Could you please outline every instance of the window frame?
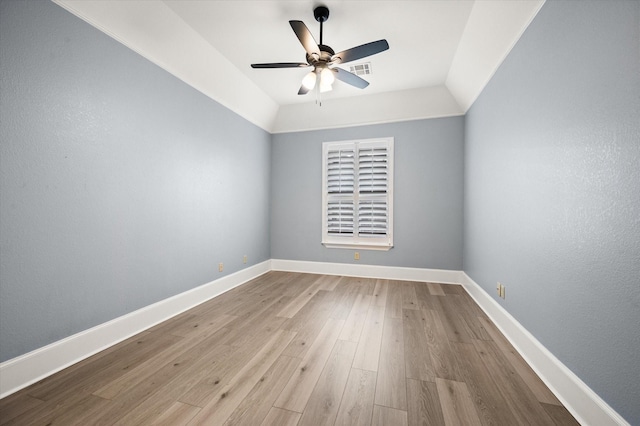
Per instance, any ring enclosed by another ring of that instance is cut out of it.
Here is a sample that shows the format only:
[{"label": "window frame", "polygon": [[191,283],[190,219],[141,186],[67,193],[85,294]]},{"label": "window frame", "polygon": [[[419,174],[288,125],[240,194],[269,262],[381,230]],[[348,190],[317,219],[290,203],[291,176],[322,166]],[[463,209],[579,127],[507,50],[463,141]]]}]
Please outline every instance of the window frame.
[{"label": "window frame", "polygon": [[[389,137],[328,142],[324,142],[322,148],[322,244],[328,248],[335,248],[369,250],[380,250],[387,251],[393,248],[393,199],[394,151],[394,137]],[[362,150],[384,147],[386,151],[386,190],[384,194],[376,193],[359,193],[360,175],[358,168],[358,161]],[[351,193],[329,193],[329,153],[338,150],[350,150],[354,151],[353,189]],[[361,235],[359,231],[358,203],[363,200],[376,201],[384,200],[386,204],[386,232],[384,236],[375,236]],[[330,202],[336,202],[341,200],[353,203],[354,219],[352,233],[343,235],[329,233],[329,219],[328,207]]]}]

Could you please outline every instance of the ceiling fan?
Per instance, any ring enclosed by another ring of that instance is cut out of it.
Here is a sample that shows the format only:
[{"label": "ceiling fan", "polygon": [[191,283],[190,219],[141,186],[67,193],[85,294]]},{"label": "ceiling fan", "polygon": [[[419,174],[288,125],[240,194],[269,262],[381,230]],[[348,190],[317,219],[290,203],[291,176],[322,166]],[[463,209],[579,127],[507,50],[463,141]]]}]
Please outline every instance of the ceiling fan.
[{"label": "ceiling fan", "polygon": [[336,53],[331,47],[323,44],[323,23],[327,21],[329,16],[329,9],[324,6],[319,6],[314,9],[314,17],[320,24],[320,43],[318,44],[307,27],[302,21],[294,20],[288,21],[306,52],[306,63],[290,62],[251,64],[251,68],[295,68],[314,67],[312,71],[303,78],[298,94],[303,95],[316,88],[321,92],[332,91],[332,83],[337,79],[358,88],[363,89],[369,85],[367,81],[352,73],[335,66],[376,54],[388,49],[389,45],[384,39],[368,43]]}]

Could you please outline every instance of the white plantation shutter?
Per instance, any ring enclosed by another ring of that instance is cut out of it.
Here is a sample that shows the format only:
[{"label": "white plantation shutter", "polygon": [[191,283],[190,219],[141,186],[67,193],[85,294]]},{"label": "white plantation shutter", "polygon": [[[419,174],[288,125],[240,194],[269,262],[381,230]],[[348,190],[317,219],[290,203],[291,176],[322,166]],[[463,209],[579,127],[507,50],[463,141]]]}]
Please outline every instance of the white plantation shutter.
[{"label": "white plantation shutter", "polygon": [[344,193],[352,193],[354,189],[355,167],[355,153],[354,149],[338,149],[329,151],[327,160],[328,192],[333,194]]},{"label": "white plantation shutter", "polygon": [[358,208],[358,232],[360,236],[365,236],[370,235],[374,236],[381,235],[386,235],[388,230],[387,209],[386,201],[360,200]]},{"label": "white plantation shutter", "polygon": [[392,192],[393,138],[356,141],[323,143],[323,243],[328,247],[364,248],[389,250],[392,246]]},{"label": "white plantation shutter", "polygon": [[387,191],[387,179],[388,151],[386,147],[380,147],[376,148],[373,147],[369,148],[362,148],[358,150],[359,159],[358,160],[358,168],[359,190],[360,194],[367,193],[383,193]]},{"label": "white plantation shutter", "polygon": [[327,213],[327,220],[328,232],[331,234],[347,234],[352,235],[354,231],[354,208],[353,201],[345,200],[333,200],[328,202]]}]

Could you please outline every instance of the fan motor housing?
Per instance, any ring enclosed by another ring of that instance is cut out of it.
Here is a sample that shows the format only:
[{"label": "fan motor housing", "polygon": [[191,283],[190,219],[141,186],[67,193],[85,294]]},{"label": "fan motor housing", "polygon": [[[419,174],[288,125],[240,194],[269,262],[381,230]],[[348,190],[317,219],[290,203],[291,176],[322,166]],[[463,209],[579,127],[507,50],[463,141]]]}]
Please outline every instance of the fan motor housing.
[{"label": "fan motor housing", "polygon": [[331,58],[335,53],[333,49],[330,47],[326,45],[321,44],[317,46],[319,47],[321,54],[321,59],[324,59],[325,55],[325,54],[329,56],[328,57],[327,59]]},{"label": "fan motor housing", "polygon": [[330,47],[326,45],[318,45],[320,52],[320,56],[321,57],[317,58],[308,54],[306,56],[307,62],[312,65],[322,62],[329,62],[334,55],[335,54],[334,50]]}]

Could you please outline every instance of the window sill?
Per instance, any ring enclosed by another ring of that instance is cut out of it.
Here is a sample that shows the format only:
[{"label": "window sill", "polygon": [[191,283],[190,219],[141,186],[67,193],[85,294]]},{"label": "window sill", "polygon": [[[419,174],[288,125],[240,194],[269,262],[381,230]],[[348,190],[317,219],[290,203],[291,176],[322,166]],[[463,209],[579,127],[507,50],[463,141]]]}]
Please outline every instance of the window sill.
[{"label": "window sill", "polygon": [[323,242],[322,244],[327,248],[336,249],[349,249],[368,250],[385,251],[389,251],[394,246],[392,245],[370,244],[351,244],[331,243],[327,243]]}]

